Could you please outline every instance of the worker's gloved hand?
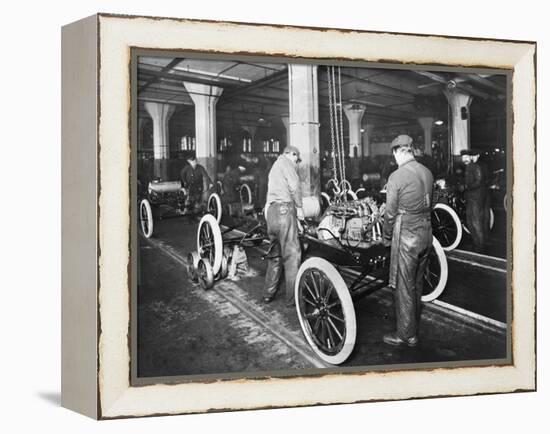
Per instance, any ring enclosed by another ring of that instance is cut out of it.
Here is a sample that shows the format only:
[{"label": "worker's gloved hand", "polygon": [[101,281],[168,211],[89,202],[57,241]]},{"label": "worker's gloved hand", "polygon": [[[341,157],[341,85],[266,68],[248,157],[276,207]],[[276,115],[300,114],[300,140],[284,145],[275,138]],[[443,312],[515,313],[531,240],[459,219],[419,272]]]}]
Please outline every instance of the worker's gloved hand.
[{"label": "worker's gloved hand", "polygon": [[301,207],[296,209],[297,213],[297,217],[299,221],[305,220],[304,212],[303,211],[303,207],[302,209]]}]

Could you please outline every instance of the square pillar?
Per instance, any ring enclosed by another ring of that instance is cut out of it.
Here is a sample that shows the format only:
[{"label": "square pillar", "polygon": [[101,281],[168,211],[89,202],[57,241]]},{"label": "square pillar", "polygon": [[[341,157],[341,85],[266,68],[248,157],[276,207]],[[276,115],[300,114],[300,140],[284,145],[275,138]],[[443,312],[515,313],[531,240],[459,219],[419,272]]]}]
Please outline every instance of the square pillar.
[{"label": "square pillar", "polygon": [[289,139],[286,144],[295,146],[300,150],[302,162],[299,166],[299,174],[302,181],[303,196],[318,196],[320,192],[320,167],[318,89],[317,65],[304,65],[288,64],[289,76]]},{"label": "square pillar", "polygon": [[361,132],[361,121],[367,106],[360,104],[346,104],[343,108],[348,120],[349,130],[349,156],[352,157],[356,156],[360,158],[363,156],[363,150]]},{"label": "square pillar", "polygon": [[418,119],[418,120],[423,129],[424,141],[424,155],[431,155],[432,151],[431,147],[432,141],[432,137],[434,118],[432,117],[422,117]]},{"label": "square pillar", "polygon": [[195,106],[195,123],[196,155],[198,163],[204,166],[211,179],[215,180],[217,172],[216,119],[216,104],[224,88],[209,85],[186,82],[183,82],[184,87],[188,92]]},{"label": "square pillar", "polygon": [[466,150],[470,148],[470,123],[469,108],[472,101],[472,96],[465,92],[452,87],[449,87],[443,91],[451,108],[451,152],[453,156],[458,156],[462,150]]},{"label": "square pillar", "polygon": [[172,104],[152,102],[145,102],[145,108],[153,120],[153,134],[154,172],[154,178],[159,178],[162,180],[168,180],[168,164],[169,154],[168,123],[176,107]]}]

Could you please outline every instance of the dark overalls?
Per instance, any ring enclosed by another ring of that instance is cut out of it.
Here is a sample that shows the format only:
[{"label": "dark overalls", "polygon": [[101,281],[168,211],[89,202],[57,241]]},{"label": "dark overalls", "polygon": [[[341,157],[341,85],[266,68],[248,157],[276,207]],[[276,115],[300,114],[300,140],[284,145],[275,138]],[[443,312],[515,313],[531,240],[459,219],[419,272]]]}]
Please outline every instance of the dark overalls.
[{"label": "dark overalls", "polygon": [[423,289],[423,278],[432,241],[431,216],[433,177],[430,171],[413,159],[402,165],[390,175],[387,186],[387,196],[384,226],[384,237],[386,241],[391,241],[391,254],[389,282],[391,287],[395,288],[395,309],[398,337],[403,340],[407,340],[417,335],[421,309],[421,300]]},{"label": "dark overalls", "polygon": [[188,193],[185,202],[185,207],[190,211],[200,212],[206,201],[205,195],[208,193],[208,186],[212,183],[206,171],[203,166],[196,164],[198,165],[194,168],[190,165],[185,166],[180,173],[181,182],[183,187],[187,189]]},{"label": "dark overalls", "polygon": [[474,162],[465,165],[465,188],[466,210],[466,222],[471,234],[475,249],[482,252],[487,243],[490,230],[490,197],[487,185],[487,174],[486,167],[480,163],[472,163]]}]

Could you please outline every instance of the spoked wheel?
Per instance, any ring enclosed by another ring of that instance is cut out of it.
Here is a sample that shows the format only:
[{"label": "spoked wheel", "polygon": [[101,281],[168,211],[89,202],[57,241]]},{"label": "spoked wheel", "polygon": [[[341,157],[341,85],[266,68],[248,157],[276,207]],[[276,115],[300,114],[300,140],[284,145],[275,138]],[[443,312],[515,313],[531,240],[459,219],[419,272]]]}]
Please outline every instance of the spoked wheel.
[{"label": "spoked wheel", "polygon": [[205,290],[212,288],[214,281],[214,274],[210,262],[207,258],[201,258],[198,263],[197,274],[200,286]]},{"label": "spoked wheel", "polygon": [[153,220],[153,215],[150,203],[147,199],[143,199],[140,203],[139,209],[140,223],[143,235],[147,238],[150,238],[153,234],[153,229],[154,225]]},{"label": "spoked wheel", "polygon": [[252,193],[250,187],[245,183],[241,185],[240,189],[240,193],[241,203],[244,204],[251,204],[252,202]]},{"label": "spoked wheel", "polygon": [[445,251],[450,251],[456,248],[459,244],[462,238],[462,225],[456,212],[448,205],[441,203],[437,203],[432,210],[431,218],[434,235],[438,240]]},{"label": "spoked wheel", "polygon": [[200,259],[200,258],[199,254],[195,251],[191,252],[187,255],[187,272],[188,276],[191,281],[195,282],[197,281],[197,277],[198,263]]},{"label": "spoked wheel", "polygon": [[422,299],[423,302],[433,301],[439,297],[445,288],[448,276],[448,266],[445,253],[437,238],[433,237],[432,246],[429,253],[426,268],[424,275],[424,285]]},{"label": "spoked wheel", "polygon": [[209,196],[207,204],[207,212],[215,217],[218,223],[220,223],[222,215],[222,209],[221,200],[218,194],[217,193],[213,193]]},{"label": "spoked wheel", "polygon": [[335,365],[343,363],[349,356],[353,350],[356,338],[356,321],[353,303],[346,284],[341,276],[333,265],[325,259],[318,257],[312,257],[303,262],[298,272],[295,287],[295,298],[296,308],[301,327],[307,341],[313,350],[322,360]]},{"label": "spoked wheel", "polygon": [[197,250],[200,257],[208,259],[210,265],[211,265],[214,275],[219,272],[221,265],[223,250],[223,245],[221,231],[216,219],[212,214],[205,214],[202,218],[199,223],[197,234]]}]

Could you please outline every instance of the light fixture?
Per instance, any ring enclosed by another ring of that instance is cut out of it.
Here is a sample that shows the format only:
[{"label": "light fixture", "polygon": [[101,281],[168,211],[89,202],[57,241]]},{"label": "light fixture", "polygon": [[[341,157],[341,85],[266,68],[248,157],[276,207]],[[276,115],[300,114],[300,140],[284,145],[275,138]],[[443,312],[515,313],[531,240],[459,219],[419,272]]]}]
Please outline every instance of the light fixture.
[{"label": "light fixture", "polygon": [[434,123],[434,124],[439,126],[443,124],[445,122],[442,120],[436,120]]},{"label": "light fixture", "polygon": [[364,133],[365,131],[364,127],[363,129],[362,127],[360,130],[361,133]]}]

